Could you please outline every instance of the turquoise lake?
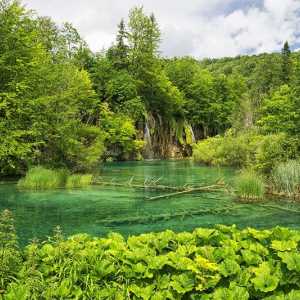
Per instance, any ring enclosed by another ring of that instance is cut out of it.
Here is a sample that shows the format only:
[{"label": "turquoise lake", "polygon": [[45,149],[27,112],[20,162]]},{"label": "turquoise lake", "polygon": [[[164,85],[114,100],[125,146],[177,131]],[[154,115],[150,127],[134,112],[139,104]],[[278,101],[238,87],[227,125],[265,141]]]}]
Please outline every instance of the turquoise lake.
[{"label": "turquoise lake", "polygon": [[[126,236],[148,232],[169,229],[176,231],[189,231],[201,226],[210,227],[216,224],[235,224],[241,228],[249,226],[260,228],[274,227],[278,225],[295,228],[300,228],[300,204],[290,202],[285,199],[276,202],[271,201],[261,204],[242,204],[237,202],[234,196],[228,193],[220,192],[185,194],[150,202],[148,198],[170,192],[117,186],[95,186],[83,189],[68,190],[62,189],[53,191],[31,192],[18,190],[15,183],[1,182],[0,187],[0,210],[8,209],[13,212],[20,241],[22,245],[35,238],[42,240],[48,237],[58,224],[66,235],[81,233],[86,233],[97,236],[101,236],[113,231],[121,233]],[[221,178],[228,184],[233,182],[236,171],[232,169],[207,167],[198,165],[188,160],[181,161],[151,161],[107,163],[100,168],[101,180],[108,182],[125,183],[131,181],[137,184],[159,179],[160,184],[172,186],[195,185],[205,185],[212,184]],[[262,206],[270,204],[273,208]],[[299,212],[291,212],[295,209]]]}]

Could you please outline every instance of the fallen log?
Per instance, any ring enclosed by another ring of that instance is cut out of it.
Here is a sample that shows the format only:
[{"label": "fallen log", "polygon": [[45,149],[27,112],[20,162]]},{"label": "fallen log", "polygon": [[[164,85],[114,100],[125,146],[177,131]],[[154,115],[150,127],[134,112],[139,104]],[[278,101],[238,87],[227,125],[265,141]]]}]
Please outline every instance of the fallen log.
[{"label": "fallen log", "polygon": [[219,191],[225,186],[218,184],[214,184],[216,185],[198,187],[194,188],[185,189],[185,190],[167,194],[151,197],[145,198],[148,200],[152,200],[150,201],[157,200],[165,198],[168,198],[180,195],[185,194],[196,192],[212,192]]},{"label": "fallen log", "polygon": [[96,181],[92,184],[97,185],[111,186],[128,187],[146,189],[155,189],[168,190],[181,191],[185,189],[184,187],[167,186],[163,185],[154,185],[138,184],[134,184],[129,182],[127,183],[106,182],[102,182]]}]

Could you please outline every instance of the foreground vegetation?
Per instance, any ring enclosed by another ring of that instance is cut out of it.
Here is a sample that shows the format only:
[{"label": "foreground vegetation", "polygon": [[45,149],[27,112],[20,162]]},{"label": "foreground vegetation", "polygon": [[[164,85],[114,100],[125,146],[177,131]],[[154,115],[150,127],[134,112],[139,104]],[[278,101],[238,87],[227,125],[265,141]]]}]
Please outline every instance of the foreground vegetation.
[{"label": "foreground vegetation", "polygon": [[220,225],[211,229],[199,228],[190,233],[186,232],[176,233],[169,231],[132,236],[125,240],[120,234],[112,234],[104,238],[94,238],[87,235],[78,235],[64,239],[59,230],[45,243],[33,242],[24,249],[18,247],[10,213],[6,211],[1,214],[0,231],[0,292],[0,299],[163,299],[239,299],[298,300],[300,296],[300,251],[300,231],[277,227],[269,230],[258,230],[249,228],[244,230]]}]

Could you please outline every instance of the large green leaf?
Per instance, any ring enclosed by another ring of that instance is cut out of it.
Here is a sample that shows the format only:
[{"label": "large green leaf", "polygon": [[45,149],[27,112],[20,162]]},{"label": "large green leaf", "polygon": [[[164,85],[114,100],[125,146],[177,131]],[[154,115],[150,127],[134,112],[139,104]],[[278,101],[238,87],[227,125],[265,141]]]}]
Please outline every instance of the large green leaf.
[{"label": "large green leaf", "polygon": [[292,240],[284,241],[286,240],[281,241],[277,240],[273,240],[271,246],[274,250],[281,251],[289,251],[293,250],[297,248],[297,242],[296,242]]},{"label": "large green leaf", "polygon": [[240,272],[240,267],[238,263],[234,260],[230,259],[226,259],[219,265],[219,270],[220,272],[224,277],[228,277],[236,274]]},{"label": "large green leaf", "polygon": [[282,253],[278,253],[278,255],[287,266],[287,268],[291,271],[295,271],[300,272],[300,253],[290,252],[284,252]]}]

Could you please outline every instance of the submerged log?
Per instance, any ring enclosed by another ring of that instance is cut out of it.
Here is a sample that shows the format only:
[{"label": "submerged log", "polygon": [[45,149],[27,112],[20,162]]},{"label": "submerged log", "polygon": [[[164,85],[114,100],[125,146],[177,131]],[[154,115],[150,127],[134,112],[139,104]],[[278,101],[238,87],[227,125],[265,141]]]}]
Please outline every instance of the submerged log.
[{"label": "submerged log", "polygon": [[105,226],[111,226],[127,224],[142,224],[155,223],[159,221],[165,221],[176,218],[181,218],[197,216],[213,214],[213,215],[217,214],[221,214],[223,215],[237,209],[238,208],[230,206],[226,206],[221,208],[215,208],[203,209],[187,211],[183,211],[175,213],[168,213],[156,215],[150,215],[120,218],[116,219],[106,219],[97,221],[97,224],[101,224]]}]

